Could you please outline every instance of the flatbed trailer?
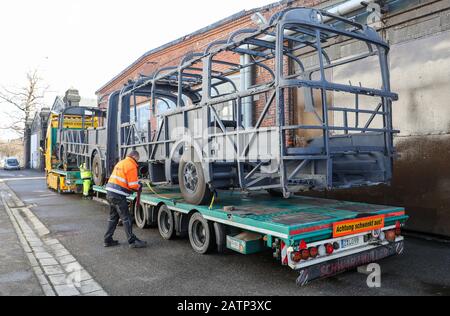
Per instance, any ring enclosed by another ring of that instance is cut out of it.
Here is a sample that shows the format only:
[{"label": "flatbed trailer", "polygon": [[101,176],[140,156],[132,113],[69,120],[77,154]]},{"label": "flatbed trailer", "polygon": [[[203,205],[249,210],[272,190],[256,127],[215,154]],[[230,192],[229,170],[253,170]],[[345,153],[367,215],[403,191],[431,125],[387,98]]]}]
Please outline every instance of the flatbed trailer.
[{"label": "flatbed trailer", "polygon": [[[209,207],[185,203],[178,188],[156,188],[149,187],[141,194],[139,207],[135,205],[136,195],[129,197],[130,208],[133,212],[137,226],[141,228],[158,227],[162,238],[171,239],[176,236],[188,236],[194,250],[203,255],[215,248],[220,252],[229,249],[244,254],[251,254],[271,249],[275,259],[279,260],[282,264],[300,272],[298,284],[303,286],[314,280],[327,277],[395,255],[403,253],[404,239],[401,235],[401,229],[408,219],[404,208],[298,196],[287,199],[271,197],[264,192],[249,195],[238,192],[224,191],[218,194]],[[104,187],[94,186],[94,191],[98,197],[106,193]]]}]

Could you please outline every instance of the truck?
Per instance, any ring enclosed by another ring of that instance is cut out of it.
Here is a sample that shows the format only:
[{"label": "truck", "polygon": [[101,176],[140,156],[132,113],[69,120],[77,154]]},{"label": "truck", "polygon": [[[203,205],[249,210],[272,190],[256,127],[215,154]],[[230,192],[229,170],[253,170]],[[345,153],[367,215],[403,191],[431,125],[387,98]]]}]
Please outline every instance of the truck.
[{"label": "truck", "polygon": [[[140,152],[139,175],[146,188],[140,197],[129,196],[130,210],[139,228],[157,227],[162,238],[169,240],[177,236],[188,236],[193,250],[200,254],[229,249],[244,254],[251,254],[269,249],[281,264],[299,271],[298,285],[305,285],[314,280],[328,276],[404,252],[404,239],[401,231],[408,218],[404,208],[315,198],[297,195],[302,191],[342,189],[390,183],[395,155],[393,141],[392,106],[399,96],[391,91],[388,60],[389,45],[372,28],[321,10],[301,8],[289,8],[275,15],[258,28],[237,30],[226,39],[211,43],[201,52],[193,52],[184,57],[178,66],[162,67],[149,76],[143,76],[109,95],[107,111],[77,112],[82,121],[92,120],[99,123],[87,128],[66,129],[63,122],[59,127],[58,156],[66,171],[85,163],[92,172],[94,183],[93,191],[100,199],[106,192],[105,185],[116,163],[133,150]],[[370,68],[371,80],[354,84],[348,79],[354,67]],[[260,75],[239,85],[236,81],[236,74],[250,71]],[[358,51],[346,55],[342,44],[357,43]],[[289,120],[289,113],[293,110],[308,122]],[[263,105],[260,113],[252,112],[256,103]],[[291,100],[294,95],[300,100],[294,110]]]},{"label": "truck", "polygon": [[68,146],[74,143],[78,143],[84,139],[67,138],[69,137],[84,134],[81,132],[93,128],[97,128],[101,119],[104,115],[104,111],[94,108],[75,106],[69,106],[59,111],[54,111],[50,113],[48,127],[46,136],[44,158],[45,156],[45,166],[47,187],[60,193],[80,193],[83,182],[81,178],[79,167],[83,163],[81,160],[68,157],[64,149],[65,147],[59,145],[63,142]]}]

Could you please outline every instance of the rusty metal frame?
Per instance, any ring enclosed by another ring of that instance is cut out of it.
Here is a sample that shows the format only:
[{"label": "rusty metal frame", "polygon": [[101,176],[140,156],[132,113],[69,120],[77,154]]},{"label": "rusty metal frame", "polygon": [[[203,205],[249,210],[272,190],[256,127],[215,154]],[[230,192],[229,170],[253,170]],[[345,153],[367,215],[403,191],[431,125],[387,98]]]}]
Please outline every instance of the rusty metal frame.
[{"label": "rusty metal frame", "polygon": [[[227,40],[214,41],[202,52],[191,53],[185,56],[177,66],[163,68],[124,87],[119,96],[119,112],[120,122],[118,126],[120,156],[124,157],[129,150],[143,148],[147,154],[145,161],[151,164],[166,164],[166,182],[171,183],[171,147],[178,141],[169,137],[169,118],[176,115],[182,115],[185,128],[189,129],[188,116],[189,111],[202,111],[204,123],[214,122],[221,132],[208,133],[199,140],[204,145],[208,145],[212,139],[220,137],[227,138],[232,142],[235,159],[232,165],[235,170],[236,186],[245,190],[278,189],[286,196],[300,189],[329,189],[335,187],[333,179],[333,161],[355,150],[361,154],[380,153],[391,160],[391,165],[386,167],[386,173],[383,182],[388,182],[392,175],[392,158],[395,153],[393,145],[393,135],[398,132],[392,128],[392,102],[398,99],[397,95],[391,92],[387,56],[390,48],[377,34],[375,30],[347,19],[314,9],[292,8],[275,15],[268,24],[258,29],[245,29],[232,33]],[[379,57],[383,87],[378,89],[332,83],[326,80],[325,70],[376,55]],[[286,95],[291,88],[318,89],[321,93],[321,114],[314,110],[320,125],[288,125],[285,120]],[[136,141],[134,124],[129,117],[131,103],[136,107],[136,95],[150,98],[152,114],[156,114],[156,101],[166,99],[176,104],[176,108],[162,116],[162,123],[151,138],[150,131],[146,141]],[[272,107],[276,109],[276,124],[273,128],[279,135],[278,153],[274,159],[278,161],[277,172],[265,175],[261,169],[271,161],[248,161],[248,149],[263,130],[262,125]],[[286,142],[288,132],[301,129],[323,130],[323,151],[317,152],[290,154]],[[340,36],[361,41],[367,44],[368,52],[333,63],[324,49],[324,45]],[[342,131],[345,135],[379,133],[384,135],[384,146],[368,146],[356,148],[332,147],[332,132]],[[270,82],[252,86],[246,91],[239,90],[227,76],[248,67],[259,67],[273,76]],[[242,99],[260,94],[270,95],[253,129],[242,128]],[[326,103],[328,91],[339,91],[355,95],[355,109],[336,107]],[[216,110],[216,105],[232,101],[235,131],[227,131],[227,122],[221,119]],[[214,189],[214,164],[218,162],[209,157],[209,149],[200,153],[207,183]],[[308,69],[295,52],[306,47],[319,55],[319,67]],[[326,166],[325,182],[319,182],[319,176],[302,179],[300,173],[308,167],[312,170],[324,162]],[[223,52],[252,56],[252,62],[244,65],[217,58]],[[374,111],[360,108],[360,95],[381,98],[380,104]],[[329,112],[342,112],[345,126],[332,126],[329,121]],[[287,59],[297,64],[301,72],[292,74],[283,73]],[[383,116],[383,128],[370,128],[375,116]],[[218,86],[229,83],[233,88],[231,92],[221,95]],[[362,128],[360,121],[360,114],[372,114],[369,120]],[[223,72],[214,70],[215,64],[229,66],[228,71]],[[355,127],[348,125],[349,114],[355,114]],[[164,157],[156,157],[157,148],[164,148]],[[246,145],[240,141],[242,136],[249,136],[251,140]],[[320,80],[311,80],[313,72],[320,73]],[[274,70],[266,64],[274,60]],[[185,104],[184,97],[191,99],[191,104]],[[368,181],[367,185],[375,184]]]}]

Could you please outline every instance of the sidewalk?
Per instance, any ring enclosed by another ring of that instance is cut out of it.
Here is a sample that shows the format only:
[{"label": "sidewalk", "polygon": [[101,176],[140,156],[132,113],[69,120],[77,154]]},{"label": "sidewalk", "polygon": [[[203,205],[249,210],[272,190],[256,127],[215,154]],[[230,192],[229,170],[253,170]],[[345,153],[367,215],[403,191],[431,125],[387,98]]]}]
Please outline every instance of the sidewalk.
[{"label": "sidewalk", "polygon": [[[7,184],[0,180],[0,192],[3,211],[2,217],[10,220],[8,237],[13,238],[11,232],[17,234],[14,240],[13,251],[17,254],[22,254],[21,260],[28,259],[28,272],[34,273],[35,279],[43,292],[41,295],[52,296],[77,296],[81,295],[92,296],[106,296],[107,294],[97,282],[93,278],[78,262],[71,254],[34,214],[31,207],[18,198],[14,191],[11,190]],[[13,278],[12,282],[19,282],[19,284],[23,284],[20,279]],[[26,292],[25,295],[39,295],[36,293]],[[9,291],[5,291],[5,295],[13,295]],[[49,197],[48,191],[44,196]],[[1,222],[7,224],[6,219]],[[22,179],[21,183],[28,180]],[[46,192],[39,192],[41,195]],[[25,278],[24,273],[20,274]],[[5,264],[5,269],[9,266]]]},{"label": "sidewalk", "polygon": [[41,286],[36,278],[28,259],[22,248],[10,219],[4,207],[3,203],[0,202],[0,238],[1,242],[0,251],[0,296],[40,296],[44,295]]}]

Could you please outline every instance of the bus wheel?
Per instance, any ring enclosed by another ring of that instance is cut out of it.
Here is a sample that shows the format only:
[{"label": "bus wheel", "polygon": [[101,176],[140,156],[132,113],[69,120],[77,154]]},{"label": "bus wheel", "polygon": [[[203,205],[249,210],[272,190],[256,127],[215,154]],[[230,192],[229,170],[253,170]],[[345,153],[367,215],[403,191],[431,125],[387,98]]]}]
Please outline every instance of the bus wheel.
[{"label": "bus wheel", "polygon": [[105,177],[101,158],[99,153],[97,152],[96,152],[92,161],[92,172],[94,184],[98,186],[102,186],[103,185],[105,181]]},{"label": "bus wheel", "polygon": [[166,205],[162,205],[159,209],[158,216],[158,227],[160,234],[163,239],[169,240],[173,239],[175,235],[174,222],[174,218],[173,213],[172,211],[168,209]]},{"label": "bus wheel", "polygon": [[208,185],[205,180],[202,164],[198,161],[200,161],[193,149],[190,149],[185,152],[179,164],[179,172],[178,174],[180,190],[186,202],[190,204],[199,205],[203,205],[208,203],[211,201],[212,195]]},{"label": "bus wheel", "polygon": [[196,213],[191,216],[189,224],[188,232],[191,245],[195,252],[202,254],[206,254],[210,252],[215,245],[214,240],[214,231],[211,223],[206,220],[200,213]]}]

